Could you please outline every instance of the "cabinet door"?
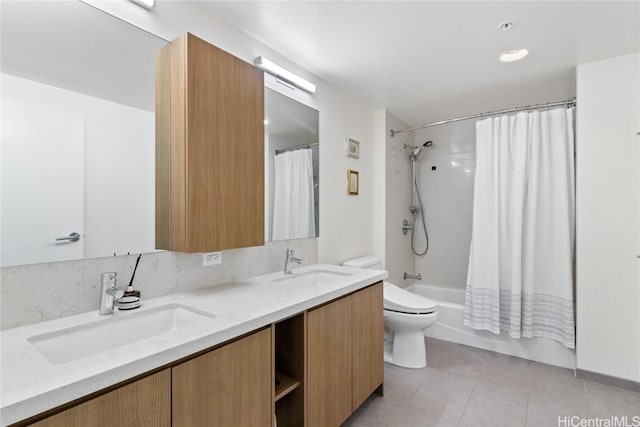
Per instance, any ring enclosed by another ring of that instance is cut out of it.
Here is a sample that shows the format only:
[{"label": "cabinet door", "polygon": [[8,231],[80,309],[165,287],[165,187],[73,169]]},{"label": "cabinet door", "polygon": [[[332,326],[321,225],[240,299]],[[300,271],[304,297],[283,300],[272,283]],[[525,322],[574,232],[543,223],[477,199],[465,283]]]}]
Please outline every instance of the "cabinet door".
[{"label": "cabinet door", "polygon": [[352,412],[352,362],[351,349],[352,345],[351,316],[351,301],[349,296],[308,312],[307,325],[308,372],[307,377],[307,427],[337,427],[349,417]]},{"label": "cabinet door", "polygon": [[112,391],[40,421],[31,425],[39,427],[105,427],[109,426],[128,427],[153,427],[170,426],[170,386],[170,370],[167,369]]},{"label": "cabinet door", "polygon": [[382,384],[384,376],[383,347],[384,331],[383,308],[383,286],[381,282],[355,293],[351,297],[352,306],[353,366],[353,379],[352,402],[354,411],[370,396],[372,392]]},{"label": "cabinet door", "polygon": [[[165,47],[159,56],[156,92],[156,131],[156,248],[184,252],[202,252],[264,245],[264,91],[263,72],[252,65],[190,34],[186,34]],[[172,126],[163,125],[168,115]]]},{"label": "cabinet door", "polygon": [[271,329],[265,329],[172,368],[172,403],[174,427],[214,427],[219,426],[230,427],[235,426],[270,427],[272,419],[272,383]]}]

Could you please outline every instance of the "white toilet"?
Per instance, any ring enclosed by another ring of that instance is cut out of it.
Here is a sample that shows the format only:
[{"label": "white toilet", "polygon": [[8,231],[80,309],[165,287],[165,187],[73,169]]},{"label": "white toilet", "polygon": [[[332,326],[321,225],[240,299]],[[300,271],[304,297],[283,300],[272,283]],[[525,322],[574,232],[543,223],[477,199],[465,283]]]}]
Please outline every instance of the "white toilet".
[{"label": "white toilet", "polygon": [[[385,340],[385,362],[408,368],[423,368],[427,365],[424,336],[424,330],[434,324],[437,319],[436,303],[428,299],[400,288],[390,282],[384,282],[383,294],[384,302],[384,316],[386,333]],[[344,262],[343,266],[355,268],[365,268],[382,270],[381,260],[374,257],[364,257]]]}]

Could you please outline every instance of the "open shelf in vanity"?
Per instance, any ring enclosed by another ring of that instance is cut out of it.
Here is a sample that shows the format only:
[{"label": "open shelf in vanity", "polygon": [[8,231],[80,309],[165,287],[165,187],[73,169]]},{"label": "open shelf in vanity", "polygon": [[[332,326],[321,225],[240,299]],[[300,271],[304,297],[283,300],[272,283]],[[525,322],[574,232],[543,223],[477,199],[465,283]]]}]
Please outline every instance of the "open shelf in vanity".
[{"label": "open shelf in vanity", "polygon": [[275,387],[274,401],[277,402],[282,398],[286,396],[300,386],[300,381],[279,372],[275,372],[275,378],[276,382]]},{"label": "open shelf in vanity", "polygon": [[306,312],[304,312],[276,323],[273,325],[274,335],[274,407],[278,427],[298,426],[305,425],[304,417],[304,389],[305,367],[306,362],[305,353],[306,341],[305,343]]}]

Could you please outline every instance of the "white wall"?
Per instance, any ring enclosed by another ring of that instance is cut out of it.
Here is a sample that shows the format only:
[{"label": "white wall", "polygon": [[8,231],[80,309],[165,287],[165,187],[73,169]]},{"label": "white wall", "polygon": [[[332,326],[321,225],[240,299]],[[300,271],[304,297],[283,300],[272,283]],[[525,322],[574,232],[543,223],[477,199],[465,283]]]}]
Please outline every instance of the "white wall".
[{"label": "white wall", "polygon": [[[320,108],[320,224],[319,257],[320,262],[333,264],[361,256],[371,255],[383,258],[384,255],[376,245],[379,233],[384,233],[383,225],[375,223],[376,209],[383,209],[383,205],[377,201],[376,174],[381,172],[375,165],[376,154],[373,111],[360,108],[356,102],[336,93],[335,102],[340,103],[345,110],[338,108]],[[348,168],[359,172],[359,195],[347,195],[346,176]],[[360,159],[346,158],[346,138],[352,138],[360,141]]]},{"label": "white wall", "polygon": [[[415,256],[415,271],[422,274],[423,280],[426,283],[465,289],[468,266],[469,248],[471,239],[475,164],[475,120],[468,120],[419,130],[415,132],[415,145],[421,144],[429,140],[433,141],[433,147],[426,149],[418,161],[418,178],[429,236],[429,252],[423,256]],[[416,231],[416,248],[421,251],[425,247],[424,232],[420,226]]]},{"label": "white wall", "polygon": [[374,184],[375,190],[374,199],[373,220],[376,227],[381,227],[381,232],[377,232],[374,237],[373,253],[378,254],[382,261],[383,268],[387,269],[386,264],[387,255],[386,252],[386,201],[387,197],[386,188],[386,160],[387,138],[386,119],[387,111],[384,109],[376,109],[374,112],[374,160],[376,172],[374,178]]},{"label": "white wall", "polygon": [[385,251],[386,255],[386,268],[389,272],[389,281],[399,286],[405,287],[413,281],[403,279],[403,272],[414,274],[414,256],[410,248],[410,234],[402,235],[402,223],[403,219],[411,220],[409,209],[411,201],[411,169],[407,150],[403,149],[404,144],[414,145],[414,136],[412,132],[398,134],[391,138],[390,131],[407,128],[410,126],[387,112],[385,119],[386,127],[385,131],[386,139],[385,151],[386,159],[385,171],[386,179],[386,203],[385,207],[386,215],[385,223],[386,233]]},{"label": "white wall", "polygon": [[635,135],[640,129],[639,95],[640,55],[634,54],[581,65],[577,70],[576,192],[577,197],[576,240],[577,314],[577,368],[584,370],[640,382],[640,304],[639,253],[640,214],[638,204],[640,200],[639,173],[639,137]]},{"label": "white wall", "polygon": [[[196,268],[200,259],[198,255],[155,254],[144,257],[154,266],[148,283],[141,285],[169,292],[190,289],[275,270],[282,267],[278,264],[258,262],[258,269],[253,264],[256,259],[281,260],[287,246],[294,247],[305,262],[339,263],[346,259],[366,255],[384,256],[382,243],[384,230],[383,217],[373,211],[383,208],[380,196],[376,192],[376,172],[380,173],[379,163],[383,160],[376,145],[373,108],[333,87],[217,17],[211,15],[196,2],[157,2],[157,6],[150,12],[126,1],[110,1],[86,0],[91,4],[133,24],[169,40],[189,31],[249,62],[262,54],[317,84],[319,91],[314,95],[286,90],[269,76],[265,76],[266,85],[319,110],[320,158],[320,238],[267,244],[263,247],[224,251],[223,260],[228,252],[233,254],[233,262],[223,276],[216,267],[206,269]],[[2,269],[2,328],[94,309],[93,304],[86,302],[77,307],[55,306],[61,302],[51,298],[52,294],[70,296],[79,293],[87,296],[82,300],[97,299],[97,285],[100,272],[113,270],[115,262],[121,267],[129,257],[111,258]],[[360,171],[360,196],[346,196],[346,172],[348,168]],[[361,141],[361,158],[357,160],[345,158],[345,140],[350,137]],[[198,273],[183,279],[192,266]]]}]

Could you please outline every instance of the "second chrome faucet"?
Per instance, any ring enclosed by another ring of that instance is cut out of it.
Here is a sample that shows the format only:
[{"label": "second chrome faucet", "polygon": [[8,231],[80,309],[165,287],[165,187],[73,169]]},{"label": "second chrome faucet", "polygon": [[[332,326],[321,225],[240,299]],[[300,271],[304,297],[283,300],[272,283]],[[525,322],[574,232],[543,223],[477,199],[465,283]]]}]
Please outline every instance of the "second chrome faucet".
[{"label": "second chrome faucet", "polygon": [[297,257],[295,257],[295,251],[292,249],[287,249],[286,251],[286,255],[284,269],[284,274],[292,274],[292,268],[290,264],[293,263],[300,265],[302,262],[301,258]]}]

